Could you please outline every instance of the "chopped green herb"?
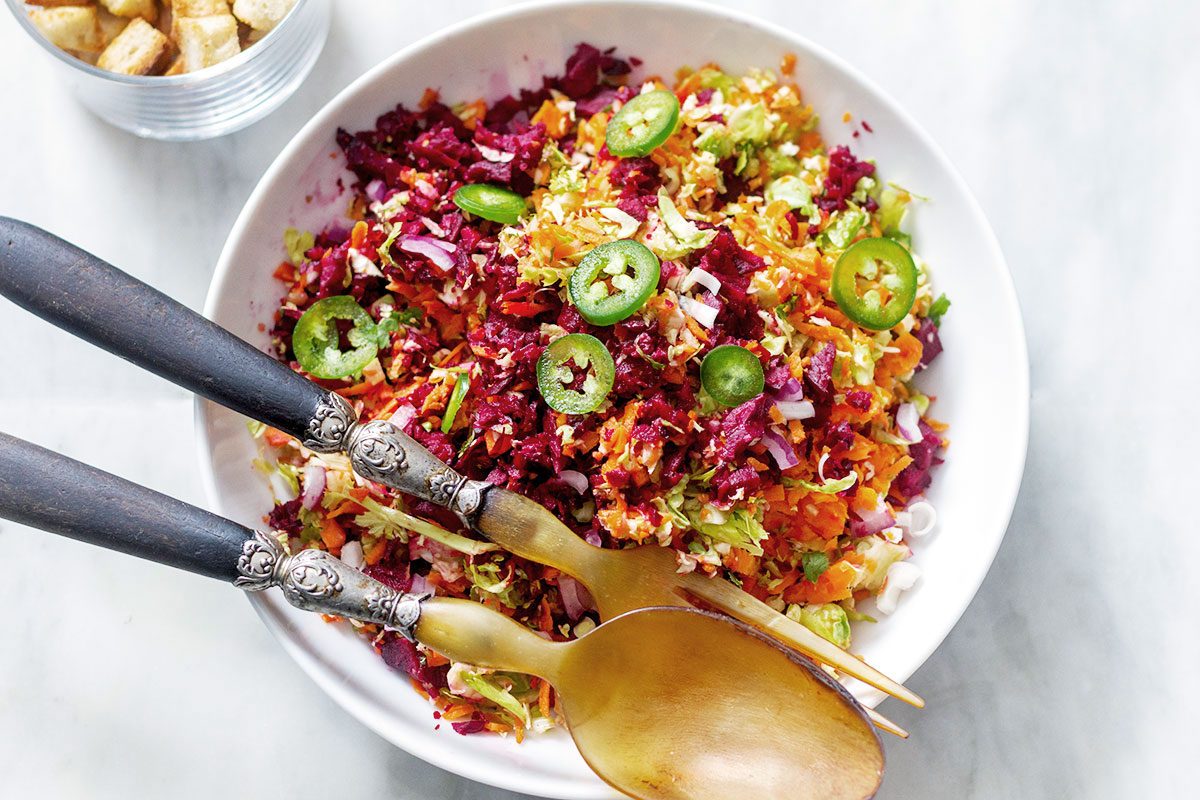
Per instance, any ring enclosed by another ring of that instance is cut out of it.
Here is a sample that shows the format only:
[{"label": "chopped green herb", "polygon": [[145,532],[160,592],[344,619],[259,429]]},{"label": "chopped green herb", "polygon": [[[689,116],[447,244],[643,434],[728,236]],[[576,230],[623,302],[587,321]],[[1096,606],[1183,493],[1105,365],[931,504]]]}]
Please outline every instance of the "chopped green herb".
[{"label": "chopped green herb", "polygon": [[926,318],[936,326],[940,326],[941,319],[947,312],[951,306],[951,302],[943,292],[931,305]]},{"label": "chopped green herb", "polygon": [[806,579],[810,582],[815,584],[822,574],[828,569],[830,565],[828,556],[823,552],[804,552],[801,557],[804,574]]}]

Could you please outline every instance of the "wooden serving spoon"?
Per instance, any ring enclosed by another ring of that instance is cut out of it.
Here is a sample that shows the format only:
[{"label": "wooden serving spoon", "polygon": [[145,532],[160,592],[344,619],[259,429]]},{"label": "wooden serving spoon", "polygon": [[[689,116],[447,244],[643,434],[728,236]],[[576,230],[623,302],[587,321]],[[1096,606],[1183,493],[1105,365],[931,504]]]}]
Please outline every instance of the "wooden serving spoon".
[{"label": "wooden serving spoon", "polygon": [[501,614],[472,601],[403,594],[376,581],[320,549],[285,553],[280,534],[255,531],[18,439],[0,433],[0,515],[22,523],[222,580],[253,592],[278,585],[290,603],[302,609],[355,618],[389,627],[459,662],[542,677],[555,687],[568,728],[585,760],[600,777],[625,794],[645,800],[726,800],[738,796],[769,800],[859,800],[873,796],[881,781],[884,761],[879,738],[864,711],[841,685],[807,660],[751,628],[726,617],[690,608],[645,608],[618,616],[573,642],[550,642]]},{"label": "wooden serving spoon", "polygon": [[[376,420],[361,425],[348,401],[303,377],[212,322],[84,250],[27,223],[0,216],[0,293],[46,320],[195,393],[291,435],[315,452],[347,452],[356,472],[366,478],[451,509],[470,526],[515,555],[559,568],[585,585],[597,601],[602,621],[648,606],[691,606],[695,601],[720,610],[830,666],[917,707],[925,705],[918,695],[854,656],[725,581],[694,574],[678,574],[672,553],[655,545],[609,551],[587,544],[540,505],[510,492],[460,475],[388,421]],[[875,715],[884,728],[903,735],[903,731]]]}]

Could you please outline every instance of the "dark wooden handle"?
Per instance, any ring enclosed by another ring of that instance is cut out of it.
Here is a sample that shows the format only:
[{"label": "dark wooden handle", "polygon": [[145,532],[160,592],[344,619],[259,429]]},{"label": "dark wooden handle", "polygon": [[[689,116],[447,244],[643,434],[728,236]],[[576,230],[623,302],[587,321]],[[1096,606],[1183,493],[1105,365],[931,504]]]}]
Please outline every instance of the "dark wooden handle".
[{"label": "dark wooden handle", "polygon": [[0,517],[103,547],[230,582],[238,577],[237,564],[245,540],[254,534],[249,529],[195,507],[6,434],[0,433]]},{"label": "dark wooden handle", "polygon": [[55,325],[217,403],[302,439],[320,401],[329,393],[202,316],[93,255],[31,224],[0,216],[0,294]]}]

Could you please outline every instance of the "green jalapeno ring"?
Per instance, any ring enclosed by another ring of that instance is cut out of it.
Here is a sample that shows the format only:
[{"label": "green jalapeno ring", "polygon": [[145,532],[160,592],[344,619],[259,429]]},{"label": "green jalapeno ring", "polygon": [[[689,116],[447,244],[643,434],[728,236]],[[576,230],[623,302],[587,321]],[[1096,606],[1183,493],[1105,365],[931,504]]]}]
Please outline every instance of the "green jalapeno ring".
[{"label": "green jalapeno ring", "polygon": [[[538,359],[536,366],[536,375],[539,390],[548,405],[554,410],[569,414],[583,414],[592,412],[601,405],[613,386],[615,375],[615,365],[611,355],[600,340],[588,334],[574,333],[559,337],[549,345]],[[574,376],[570,365],[580,369],[590,369],[580,390],[566,388]]]},{"label": "green jalapeno ring", "polygon": [[[853,244],[842,253],[834,267],[831,285],[833,298],[841,310],[850,320],[863,327],[875,330],[887,330],[901,322],[910,311],[916,299],[918,276],[917,268],[907,249],[892,238],[865,238]],[[869,288],[861,295],[858,290],[858,280],[860,276],[878,286]],[[881,289],[890,295],[885,303],[882,298]]]},{"label": "green jalapeno ring", "polygon": [[668,90],[656,90],[637,95],[629,100],[610,120],[606,128],[606,142],[609,152],[619,157],[635,157],[647,155],[665,142],[674,131],[680,115],[680,104],[674,93]]},{"label": "green jalapeno ring", "polygon": [[[359,373],[375,358],[379,348],[378,326],[368,313],[350,296],[343,295],[320,299],[307,309],[296,324],[291,343],[297,360],[306,372],[320,379],[338,379]],[[347,336],[353,349],[342,350],[339,343],[340,335],[336,324],[338,320],[350,321],[354,326]]]},{"label": "green jalapeno ring", "polygon": [[459,208],[475,216],[508,225],[515,224],[526,209],[526,201],[524,197],[508,189],[491,184],[467,184],[456,190],[452,199]]},{"label": "green jalapeno ring", "polygon": [[722,405],[733,408],[761,394],[765,386],[765,375],[759,358],[752,351],[737,345],[727,344],[716,347],[707,354],[701,364],[701,382],[704,389],[712,398]]},{"label": "green jalapeno ring", "polygon": [[661,268],[657,256],[643,244],[632,240],[619,240],[599,245],[585,255],[570,277],[568,284],[568,294],[572,303],[589,323],[602,326],[612,325],[629,317],[642,308],[656,289],[660,278]]}]

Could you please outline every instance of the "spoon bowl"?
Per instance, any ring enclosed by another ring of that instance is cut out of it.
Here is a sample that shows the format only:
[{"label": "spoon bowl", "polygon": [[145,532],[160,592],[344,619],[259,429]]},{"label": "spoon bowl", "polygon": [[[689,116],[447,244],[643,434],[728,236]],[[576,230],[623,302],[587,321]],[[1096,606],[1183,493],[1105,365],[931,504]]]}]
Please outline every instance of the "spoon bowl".
[{"label": "spoon bowl", "polygon": [[482,625],[478,603],[437,599],[425,602],[415,638],[452,658],[504,670],[531,673],[547,679],[555,687],[568,728],[587,764],[604,780],[627,795],[648,800],[749,797],[765,800],[846,800],[872,797],[880,784],[885,764],[879,738],[864,711],[843,687],[809,660],[745,624],[695,608],[662,607],[637,610],[615,617],[576,642],[551,643],[517,626]]}]

